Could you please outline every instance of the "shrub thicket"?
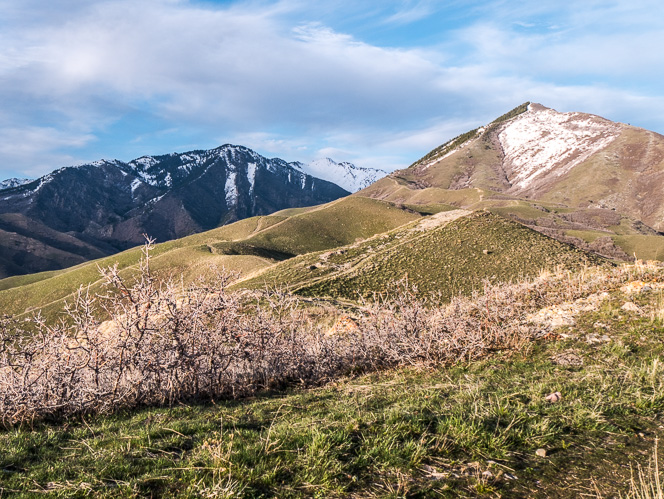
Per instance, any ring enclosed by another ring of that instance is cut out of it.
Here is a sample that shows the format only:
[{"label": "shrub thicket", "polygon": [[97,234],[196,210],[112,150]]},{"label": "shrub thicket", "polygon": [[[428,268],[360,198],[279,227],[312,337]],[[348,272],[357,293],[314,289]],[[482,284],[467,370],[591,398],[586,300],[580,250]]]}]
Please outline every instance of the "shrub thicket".
[{"label": "shrub thicket", "polygon": [[150,244],[146,244],[139,274],[130,282],[113,267],[100,270],[108,288],[104,296],[93,296],[82,288],[72,305],[66,308],[66,320],[53,325],[37,317],[32,320],[37,331],[28,333],[9,318],[0,320],[0,416],[6,426],[38,418],[107,412],[149,404],[165,404],[222,397],[242,397],[262,390],[294,384],[317,385],[341,375],[408,364],[439,365],[480,358],[496,350],[516,350],[541,333],[543,328],[525,320],[527,314],[541,307],[573,299],[626,281],[635,270],[587,271],[576,274],[561,272],[511,286],[488,286],[471,298],[459,298],[444,306],[428,306],[407,283],[398,283],[391,292],[365,303],[348,327],[327,329],[293,296],[278,292],[243,295],[225,289],[232,276],[221,272],[211,285],[202,282],[186,287],[173,281],[159,282],[150,270]]}]

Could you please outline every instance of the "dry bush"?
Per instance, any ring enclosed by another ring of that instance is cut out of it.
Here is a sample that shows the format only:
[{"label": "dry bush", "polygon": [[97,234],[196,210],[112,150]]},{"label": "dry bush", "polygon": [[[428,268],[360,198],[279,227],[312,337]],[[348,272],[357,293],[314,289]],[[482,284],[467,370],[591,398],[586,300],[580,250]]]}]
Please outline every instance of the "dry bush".
[{"label": "dry bush", "polygon": [[[276,293],[254,296],[251,303],[225,289],[232,276],[220,272],[213,287],[200,283],[187,287],[172,281],[159,283],[150,271],[150,242],[145,248],[137,279],[131,285],[118,271],[117,266],[100,270],[108,288],[106,294],[93,297],[87,289],[80,290],[73,304],[66,309],[67,320],[54,325],[35,317],[36,332],[28,334],[7,318],[0,323],[0,415],[6,425],[39,417],[110,411],[147,404],[163,404],[214,397],[235,397],[294,382],[314,383],[323,382],[347,366],[344,349],[338,338],[326,338],[318,328],[312,325],[294,297]],[[97,317],[100,309],[111,319],[102,323]]]},{"label": "dry bush", "polygon": [[[105,294],[92,296],[89,290],[81,289],[73,304],[66,309],[66,320],[54,325],[35,317],[36,332],[27,333],[9,318],[0,318],[0,416],[6,426],[37,418],[64,416],[83,413],[101,413],[148,404],[164,404],[221,397],[240,397],[262,390],[294,384],[315,385],[349,373],[410,364],[440,365],[481,358],[497,350],[517,350],[537,335],[539,327],[528,323],[525,317],[539,308],[614,287],[635,278],[645,278],[662,270],[639,265],[608,270],[588,270],[574,274],[560,271],[514,285],[485,286],[484,291],[469,298],[458,298],[443,307],[419,300],[415,289],[403,281],[362,307],[356,326],[338,334],[327,334],[296,297],[278,291],[241,295],[225,290],[233,276],[220,272],[212,285],[201,282],[188,286],[173,281],[159,282],[150,271],[151,243],[147,243],[137,276],[131,282],[119,273],[117,266],[100,270],[108,288]],[[99,311],[111,320],[100,322]]]}]

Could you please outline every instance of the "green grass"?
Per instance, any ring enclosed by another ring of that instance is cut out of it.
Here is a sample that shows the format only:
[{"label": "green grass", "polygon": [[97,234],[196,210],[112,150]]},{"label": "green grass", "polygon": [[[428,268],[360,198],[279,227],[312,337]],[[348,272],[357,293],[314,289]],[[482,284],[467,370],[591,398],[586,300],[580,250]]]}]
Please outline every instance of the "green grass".
[{"label": "green grass", "polygon": [[485,195],[491,195],[491,192],[476,188],[452,190],[436,187],[430,187],[419,189],[412,189],[399,184],[394,178],[386,177],[369,187],[360,194],[353,195],[353,197],[366,196],[414,208],[416,206],[433,206],[437,205],[475,209]]},{"label": "green grass", "polygon": [[496,202],[487,201],[487,209],[492,212],[508,218],[513,214],[522,219],[534,221],[548,215],[546,211],[537,208],[531,203],[523,201],[514,201],[506,202],[504,206],[495,206]]},{"label": "green grass", "polygon": [[278,216],[282,216],[287,217],[295,215],[303,214],[316,209],[315,205],[314,207],[307,207],[291,208],[282,210],[274,213],[273,215]]},{"label": "green grass", "polygon": [[621,248],[629,255],[636,254],[637,257],[644,260],[664,260],[664,237],[660,236],[640,235],[634,235],[622,236],[613,237],[615,244]]},{"label": "green grass", "polygon": [[[324,205],[298,210],[290,216],[274,215],[245,219],[227,226],[156,245],[153,254],[153,269],[160,275],[184,276],[192,279],[204,272],[207,265],[215,265],[246,276],[293,255],[337,247],[389,230],[404,223],[422,217],[419,213],[390,203],[362,197],[350,197]],[[93,293],[99,291],[100,278],[97,268],[117,264],[126,273],[131,272],[141,258],[140,248],[134,248],[109,257],[79,265],[65,270],[11,278],[0,281],[0,309],[3,313],[26,316],[40,309],[47,318],[56,318],[65,300],[70,300],[79,287],[91,285]]]},{"label": "green grass", "polygon": [[483,287],[484,282],[510,282],[523,277],[536,275],[544,268],[552,269],[559,265],[572,268],[603,261],[572,247],[546,237],[519,224],[486,212],[477,212],[472,215],[460,218],[440,227],[418,230],[416,221],[379,236],[332,251],[307,254],[270,267],[237,285],[243,287],[283,286],[285,282],[292,291],[308,296],[325,296],[355,300],[360,296],[369,297],[375,292],[383,292],[391,282],[407,277],[410,283],[417,286],[420,293],[445,301],[460,294],[468,294]]},{"label": "green grass", "polygon": [[337,247],[381,233],[420,217],[420,215],[397,207],[392,204],[363,197],[349,197],[326,205],[324,209],[312,210],[290,217],[272,230],[268,230],[246,239],[246,242],[253,245],[295,255]]},{"label": "green grass", "polygon": [[578,230],[566,230],[565,234],[570,236],[579,238],[589,243],[593,242],[597,239],[601,237],[605,237],[608,233],[599,231],[594,231],[586,230],[588,231]]},{"label": "green grass", "polygon": [[[145,409],[108,416],[96,416],[0,431],[0,485],[4,496],[29,497],[46,492],[56,497],[480,497],[596,497],[596,490],[605,497],[627,492],[631,466],[646,465],[655,438],[664,436],[664,324],[657,317],[663,303],[658,291],[627,297],[615,289],[598,310],[582,313],[575,326],[558,331],[567,337],[536,342],[519,352],[498,352],[487,360],[434,369],[409,368],[343,379],[318,389],[268,393],[245,401],[217,401],[201,405]],[[625,312],[620,308],[626,299],[636,301],[645,313]],[[560,390],[563,399],[554,405],[545,401],[546,394]],[[561,353],[578,359],[574,365],[560,364]],[[545,459],[534,455],[539,447],[548,451]],[[606,335],[606,341],[590,342],[597,335]]]},{"label": "green grass", "polygon": [[481,289],[485,281],[493,283],[508,282],[538,274],[544,268],[552,269],[559,265],[573,267],[599,262],[580,251],[552,240],[512,222],[487,214],[477,214],[451,222],[448,226],[429,231],[411,242],[405,242],[369,259],[355,272],[349,275],[340,275],[331,280],[315,284],[302,290],[304,294],[340,296],[353,299],[360,292],[367,297],[387,289],[389,283],[405,277],[424,295],[439,296],[444,302],[460,294],[468,295],[473,291]]},{"label": "green grass", "polygon": [[49,271],[25,275],[21,275],[5,278],[0,280],[0,291],[30,284],[49,278],[64,272],[63,270],[57,270],[55,271]]}]

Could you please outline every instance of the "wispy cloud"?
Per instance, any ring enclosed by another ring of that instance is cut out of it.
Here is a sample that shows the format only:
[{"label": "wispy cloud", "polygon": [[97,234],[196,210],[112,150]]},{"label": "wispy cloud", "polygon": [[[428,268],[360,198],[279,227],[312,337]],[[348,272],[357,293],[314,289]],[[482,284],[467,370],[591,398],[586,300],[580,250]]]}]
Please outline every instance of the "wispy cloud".
[{"label": "wispy cloud", "polygon": [[95,135],[63,131],[50,127],[29,126],[20,128],[12,128],[6,127],[0,128],[0,155],[3,159],[3,163],[10,168],[14,165],[30,165],[19,170],[23,176],[32,177],[37,177],[53,169],[54,165],[65,166],[79,163],[83,160],[65,151],[69,148],[78,149],[95,140]]},{"label": "wispy cloud", "polygon": [[385,18],[384,21],[387,24],[406,24],[421,20],[429,16],[435,12],[434,6],[432,0],[419,0],[415,1],[411,0],[407,0],[401,3],[403,4],[397,6],[397,11]]}]

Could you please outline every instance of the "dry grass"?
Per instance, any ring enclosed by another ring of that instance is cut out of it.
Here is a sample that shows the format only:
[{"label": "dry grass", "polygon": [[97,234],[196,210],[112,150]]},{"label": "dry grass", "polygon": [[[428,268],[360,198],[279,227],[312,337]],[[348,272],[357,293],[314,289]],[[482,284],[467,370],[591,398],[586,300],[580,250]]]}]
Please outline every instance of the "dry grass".
[{"label": "dry grass", "polygon": [[626,499],[664,499],[664,489],[662,485],[664,478],[660,473],[658,455],[658,440],[656,440],[651,459],[646,470],[640,466],[638,467],[636,477],[632,474],[630,485],[630,490]]}]

